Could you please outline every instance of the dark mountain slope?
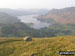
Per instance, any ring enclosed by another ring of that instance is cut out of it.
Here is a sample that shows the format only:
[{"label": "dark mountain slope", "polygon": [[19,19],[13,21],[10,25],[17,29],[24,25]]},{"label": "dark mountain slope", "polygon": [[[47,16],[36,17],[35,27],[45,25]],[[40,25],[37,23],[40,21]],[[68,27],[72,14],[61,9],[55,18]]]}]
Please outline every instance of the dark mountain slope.
[{"label": "dark mountain slope", "polygon": [[12,37],[17,36],[18,37],[22,37],[28,35],[32,35],[32,32],[36,31],[35,30],[29,27],[25,24],[20,21],[17,17],[8,15],[8,14],[0,12],[0,36],[4,37],[7,36],[5,37],[10,37],[11,36]]},{"label": "dark mountain slope", "polygon": [[12,16],[11,16],[5,13],[0,12],[0,24],[4,23],[2,24],[12,23],[16,23],[21,21],[16,17]]}]

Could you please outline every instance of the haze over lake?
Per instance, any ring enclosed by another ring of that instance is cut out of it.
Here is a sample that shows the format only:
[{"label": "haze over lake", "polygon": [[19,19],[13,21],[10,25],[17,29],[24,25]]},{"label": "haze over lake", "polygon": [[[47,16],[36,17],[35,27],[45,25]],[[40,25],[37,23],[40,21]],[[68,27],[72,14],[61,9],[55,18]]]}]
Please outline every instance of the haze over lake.
[{"label": "haze over lake", "polygon": [[38,29],[46,27],[47,27],[51,24],[45,23],[47,22],[42,22],[38,20],[36,20],[38,19],[33,17],[37,16],[39,15],[25,15],[23,16],[18,16],[19,19],[21,19],[21,22],[28,23],[33,23],[33,26],[30,27],[37,29]]}]

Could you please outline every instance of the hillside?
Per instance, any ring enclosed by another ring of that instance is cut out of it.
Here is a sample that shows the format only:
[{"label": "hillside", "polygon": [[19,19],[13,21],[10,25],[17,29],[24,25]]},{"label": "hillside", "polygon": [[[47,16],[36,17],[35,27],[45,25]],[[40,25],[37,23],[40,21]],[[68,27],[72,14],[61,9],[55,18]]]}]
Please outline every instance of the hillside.
[{"label": "hillside", "polygon": [[[27,25],[19,20],[17,17],[8,15],[8,14],[0,12],[0,37],[23,37],[27,35],[29,35],[35,37],[46,37],[44,36],[48,37],[57,36],[54,34],[56,33],[51,31],[45,32],[47,31],[38,30],[31,28]],[[41,34],[40,35],[40,33],[41,33]],[[49,33],[50,33],[50,34],[49,35]]]},{"label": "hillside", "polygon": [[8,36],[14,37],[12,36],[16,37],[14,36],[18,37],[16,36],[21,37],[28,35],[32,35],[30,34],[35,31],[35,30],[29,27],[25,24],[20,21],[21,20],[17,18],[17,17],[9,15],[5,13],[0,12],[0,37],[10,37]]},{"label": "hillside", "polygon": [[20,22],[20,19],[16,18],[18,17],[11,16],[5,13],[0,12],[0,24],[3,24],[14,23]]},{"label": "hillside", "polygon": [[[17,17],[8,15],[8,14],[0,12],[0,37],[23,37],[27,35],[29,35],[33,37],[43,37],[41,38],[46,37],[51,37],[58,36],[62,36],[66,35],[64,36],[69,35],[74,36],[75,34],[75,24],[73,25],[55,25],[43,28],[39,29],[35,29],[31,28],[27,25],[26,24],[21,22]],[[50,24],[52,22],[53,23],[55,22],[51,21],[50,20]],[[49,21],[48,18],[47,21]]]},{"label": "hillside", "polygon": [[58,23],[59,24],[75,24],[75,7],[67,7],[69,8],[58,9],[54,9],[50,10],[47,14],[39,17],[40,20],[43,21],[48,22],[54,24]]},{"label": "hillside", "polygon": [[0,56],[32,56],[33,53],[35,56],[59,56],[58,52],[61,51],[75,51],[75,36],[59,36],[61,37],[47,38],[33,38],[33,40],[29,42],[24,41],[22,38],[13,38],[12,39],[10,38],[5,39],[7,38],[0,38]]}]

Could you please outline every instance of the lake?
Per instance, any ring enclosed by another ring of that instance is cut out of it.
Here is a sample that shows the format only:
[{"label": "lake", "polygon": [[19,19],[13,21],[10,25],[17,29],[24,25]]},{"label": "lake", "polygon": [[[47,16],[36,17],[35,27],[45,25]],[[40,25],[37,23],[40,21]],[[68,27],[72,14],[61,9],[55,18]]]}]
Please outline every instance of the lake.
[{"label": "lake", "polygon": [[39,29],[42,28],[47,27],[51,24],[44,22],[40,22],[42,21],[36,20],[38,19],[33,17],[37,16],[39,15],[25,15],[23,16],[18,16],[18,18],[22,21],[20,22],[29,23],[33,23],[33,25],[31,27],[35,29]]}]

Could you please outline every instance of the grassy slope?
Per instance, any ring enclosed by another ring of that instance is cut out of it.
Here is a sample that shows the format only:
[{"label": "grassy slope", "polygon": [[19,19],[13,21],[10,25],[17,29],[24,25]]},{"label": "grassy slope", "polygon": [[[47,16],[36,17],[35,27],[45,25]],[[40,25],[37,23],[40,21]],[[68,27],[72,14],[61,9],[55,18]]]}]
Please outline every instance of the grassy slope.
[{"label": "grassy slope", "polygon": [[52,38],[40,38],[36,39],[38,38],[33,38],[33,41],[28,42],[24,41],[21,39],[15,38],[17,39],[4,39],[0,38],[0,56],[32,56],[30,55],[35,54],[35,56],[59,56],[58,51],[62,50],[63,51],[75,51],[75,36],[65,36],[61,37],[58,37],[54,38],[56,37]]}]

